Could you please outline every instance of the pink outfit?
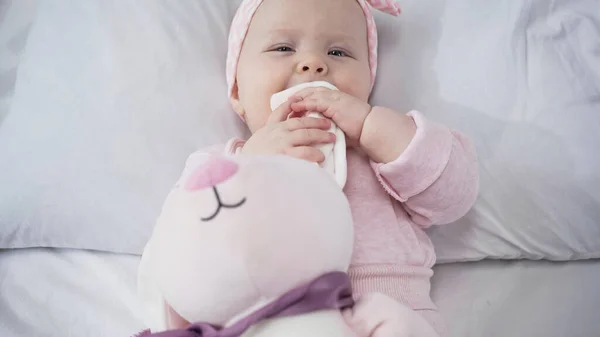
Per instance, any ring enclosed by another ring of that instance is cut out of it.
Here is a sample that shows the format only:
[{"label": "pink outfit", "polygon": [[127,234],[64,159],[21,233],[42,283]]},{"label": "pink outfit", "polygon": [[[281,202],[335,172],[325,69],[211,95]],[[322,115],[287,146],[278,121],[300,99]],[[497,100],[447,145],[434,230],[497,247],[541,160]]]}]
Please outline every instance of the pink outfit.
[{"label": "pink outfit", "polygon": [[[389,295],[422,314],[438,331],[442,337],[444,328],[437,315],[436,307],[430,297],[430,278],[433,274],[432,267],[436,261],[434,248],[424,229],[432,225],[448,224],[460,218],[472,207],[478,192],[478,176],[477,161],[474,146],[464,135],[428,120],[416,110],[407,114],[412,117],[417,127],[416,135],[407,148],[395,161],[385,164],[372,162],[356,149],[347,149],[348,178],[344,191],[350,203],[355,227],[354,253],[349,273],[356,297],[371,292],[379,292]],[[243,144],[244,140],[232,139],[225,148],[225,154],[235,154]]]}]

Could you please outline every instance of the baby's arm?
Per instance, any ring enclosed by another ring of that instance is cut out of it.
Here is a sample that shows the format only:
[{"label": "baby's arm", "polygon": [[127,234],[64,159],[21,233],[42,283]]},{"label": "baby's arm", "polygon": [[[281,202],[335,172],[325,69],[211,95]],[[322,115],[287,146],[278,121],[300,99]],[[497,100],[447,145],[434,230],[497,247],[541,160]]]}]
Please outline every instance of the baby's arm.
[{"label": "baby's arm", "polygon": [[460,133],[428,120],[419,112],[413,111],[404,116],[390,109],[375,106],[364,123],[360,144],[372,161],[372,166],[378,178],[388,193],[401,203],[414,222],[424,227],[436,224],[446,224],[454,221],[465,215],[472,206],[477,196],[479,184],[477,160],[474,146],[467,137]]}]

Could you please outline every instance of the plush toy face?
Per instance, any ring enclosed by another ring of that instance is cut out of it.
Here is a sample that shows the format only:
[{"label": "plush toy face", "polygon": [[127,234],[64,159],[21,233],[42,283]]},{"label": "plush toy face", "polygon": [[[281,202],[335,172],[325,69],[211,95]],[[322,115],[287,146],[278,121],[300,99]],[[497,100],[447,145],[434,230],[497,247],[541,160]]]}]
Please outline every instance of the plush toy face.
[{"label": "plush toy face", "polygon": [[336,182],[322,169],[311,163],[282,156],[236,157],[207,157],[204,163],[190,170],[167,198],[151,239],[153,254],[153,273],[163,298],[177,313],[190,322],[200,321],[222,325],[239,315],[327,272],[346,271],[350,261],[353,241],[352,218],[347,200]]}]

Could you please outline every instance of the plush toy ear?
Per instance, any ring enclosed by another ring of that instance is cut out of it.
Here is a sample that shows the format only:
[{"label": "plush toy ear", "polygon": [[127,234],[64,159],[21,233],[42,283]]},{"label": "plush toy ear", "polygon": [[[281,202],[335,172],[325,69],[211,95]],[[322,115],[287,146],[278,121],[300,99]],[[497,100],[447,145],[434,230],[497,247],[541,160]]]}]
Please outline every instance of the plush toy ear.
[{"label": "plush toy ear", "polygon": [[190,173],[185,182],[184,188],[189,191],[195,191],[214,187],[215,186],[226,181],[236,174],[238,170],[238,165],[233,161],[220,156],[211,157]]},{"label": "plush toy ear", "polygon": [[155,260],[153,256],[152,239],[150,239],[144,249],[138,269],[138,277],[137,282],[138,290],[138,294],[143,310],[145,310],[144,321],[147,327],[154,333],[164,331],[168,328],[168,318],[166,308],[166,303],[159,289],[154,276],[152,264]]},{"label": "plush toy ear", "polygon": [[188,184],[189,180],[195,176],[193,175],[198,175],[198,169],[202,167],[206,163],[210,161],[216,154],[206,153],[197,152],[189,156],[186,162],[184,169],[175,185],[175,188],[185,188]]}]

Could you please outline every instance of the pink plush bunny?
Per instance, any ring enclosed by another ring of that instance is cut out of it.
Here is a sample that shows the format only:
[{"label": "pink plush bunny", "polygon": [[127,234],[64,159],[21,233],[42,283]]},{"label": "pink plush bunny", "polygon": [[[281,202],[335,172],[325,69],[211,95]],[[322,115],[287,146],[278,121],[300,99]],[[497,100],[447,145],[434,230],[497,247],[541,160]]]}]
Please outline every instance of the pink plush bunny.
[{"label": "pink plush bunny", "polygon": [[384,295],[372,294],[354,303],[346,271],[349,265],[353,247],[353,229],[351,212],[344,193],[325,170],[308,162],[282,156],[225,157],[196,155],[189,160],[184,174],[166,200],[152,235],[143,253],[138,280],[140,297],[147,313],[148,335],[202,337],[273,337],[278,336],[373,337],[438,336],[421,316]]}]

